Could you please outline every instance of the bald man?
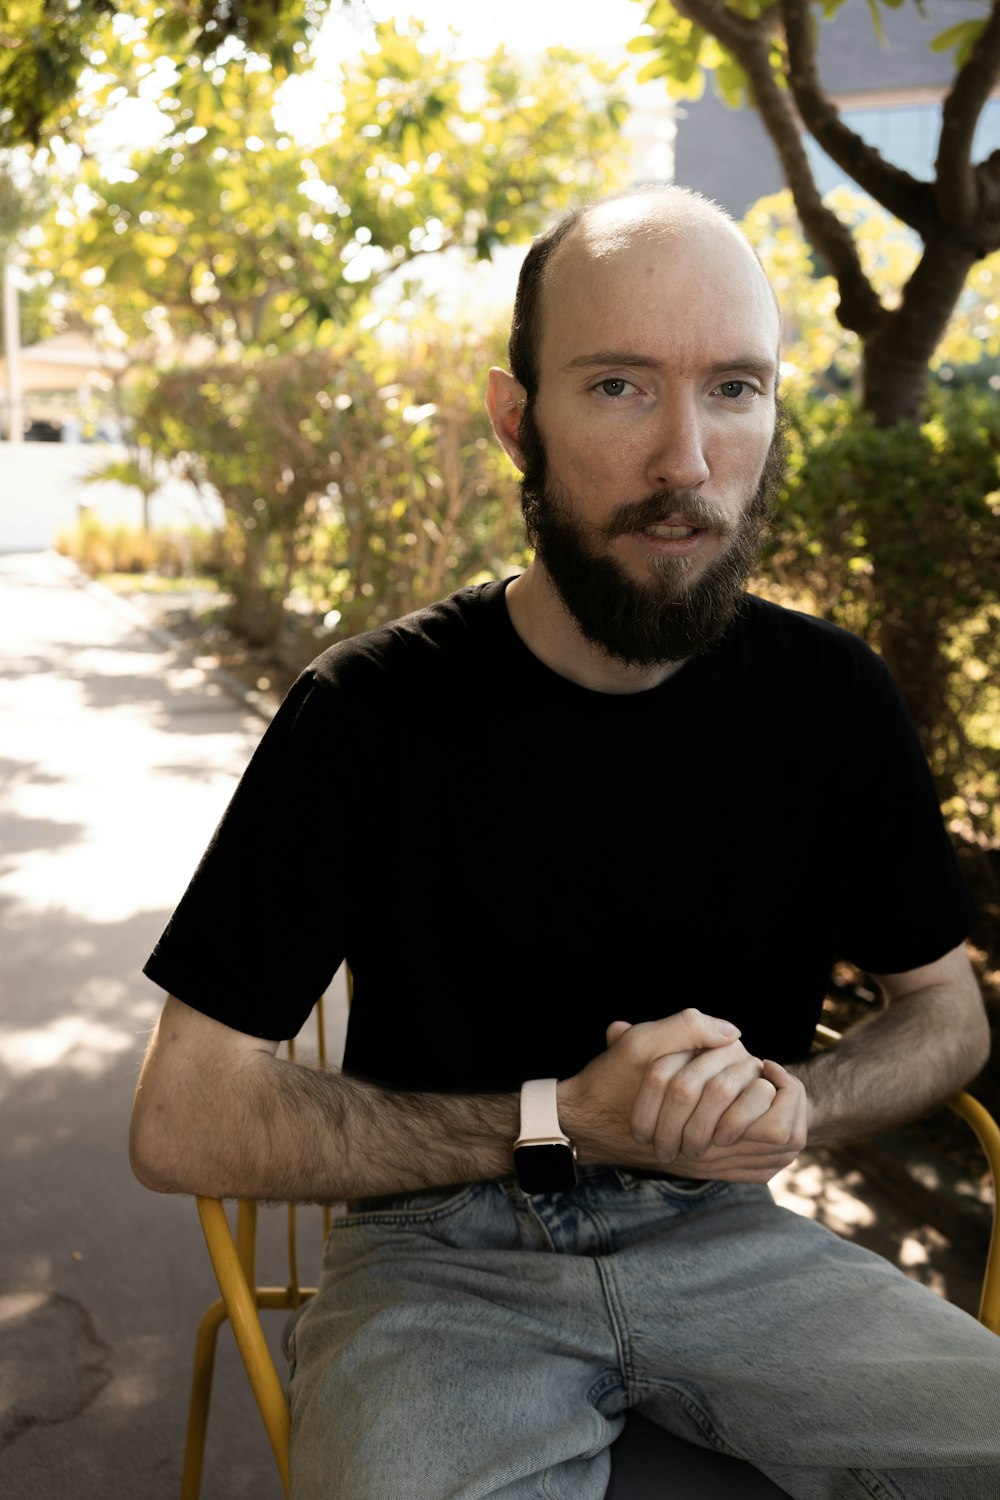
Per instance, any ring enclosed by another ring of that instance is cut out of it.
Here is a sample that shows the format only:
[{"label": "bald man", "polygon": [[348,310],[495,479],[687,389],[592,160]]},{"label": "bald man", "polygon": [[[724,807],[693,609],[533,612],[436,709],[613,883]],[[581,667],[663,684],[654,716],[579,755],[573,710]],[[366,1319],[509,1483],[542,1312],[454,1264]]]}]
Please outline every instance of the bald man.
[{"label": "bald man", "polygon": [[[269,729],[146,971],[169,995],[145,1061],[133,1114],[132,1164],[156,1191],[346,1203],[327,1244],[320,1291],[290,1329],[293,1496],[410,1500],[603,1496],[610,1444],[631,1407],[683,1436],[751,1460],[792,1496],[980,1500],[1000,1494],[1000,1343],[977,1324],[876,1258],[775,1205],[765,1184],[805,1146],[853,1139],[919,1114],[968,1081],[988,1056],[988,1024],[964,945],[973,917],[913,729],[884,665],[854,636],[748,595],[745,586],[781,469],[778,308],[758,262],[733,222],[697,195],[677,188],[632,192],[573,213],[532,245],[521,272],[506,371],[490,370],[487,400],[497,437],[517,467],[533,564],[516,578],[471,587],[393,624],[334,645],[297,682]],[[326,1074],[276,1058],[346,956],[355,989],[343,1070]],[[809,1055],[831,963],[839,955],[873,975],[887,1003],[833,1052]]]}]

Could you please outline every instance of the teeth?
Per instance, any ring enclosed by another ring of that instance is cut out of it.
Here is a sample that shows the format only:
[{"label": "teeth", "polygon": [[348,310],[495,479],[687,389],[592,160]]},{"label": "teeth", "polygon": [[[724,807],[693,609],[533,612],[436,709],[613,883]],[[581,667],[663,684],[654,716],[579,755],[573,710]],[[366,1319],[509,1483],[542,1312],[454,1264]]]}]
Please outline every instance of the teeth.
[{"label": "teeth", "polygon": [[683,526],[670,526],[663,524],[654,524],[646,528],[647,534],[664,539],[684,539],[694,534],[696,528]]}]

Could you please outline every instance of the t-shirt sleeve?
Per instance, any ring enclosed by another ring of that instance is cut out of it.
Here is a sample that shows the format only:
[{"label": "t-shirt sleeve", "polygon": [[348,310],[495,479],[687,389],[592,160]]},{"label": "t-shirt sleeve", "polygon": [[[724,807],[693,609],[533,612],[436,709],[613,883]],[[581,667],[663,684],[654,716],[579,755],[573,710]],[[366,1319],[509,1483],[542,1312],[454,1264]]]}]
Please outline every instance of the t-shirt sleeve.
[{"label": "t-shirt sleeve", "polygon": [[880,658],[866,652],[859,685],[859,710],[852,723],[837,730],[853,740],[847,752],[855,766],[844,850],[845,867],[837,926],[837,947],[841,956],[872,974],[900,973],[933,962],[961,943],[974,925],[977,914],[942,817],[938,796],[916,729],[898,687]]},{"label": "t-shirt sleeve", "polygon": [[334,686],[308,672],[293,686],[264,735],[186,891],[143,970],[150,979],[188,1005],[242,1032],[281,1041],[296,1034],[345,956],[348,883],[344,875],[344,850],[350,846],[350,767]]}]

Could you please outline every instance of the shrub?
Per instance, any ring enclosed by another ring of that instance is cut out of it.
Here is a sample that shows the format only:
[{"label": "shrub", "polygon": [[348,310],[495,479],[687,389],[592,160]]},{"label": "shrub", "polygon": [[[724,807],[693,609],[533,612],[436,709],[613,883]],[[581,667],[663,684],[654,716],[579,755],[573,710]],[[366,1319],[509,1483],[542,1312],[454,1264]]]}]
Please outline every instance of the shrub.
[{"label": "shrub", "polygon": [[812,600],[816,611],[866,637],[883,654],[911,707],[948,813],[984,836],[1000,835],[997,799],[1000,788],[1000,526],[1000,406],[993,392],[967,387],[934,393],[926,420],[880,429],[848,402],[813,402],[792,413],[792,461],[766,569],[774,582],[793,596]]}]

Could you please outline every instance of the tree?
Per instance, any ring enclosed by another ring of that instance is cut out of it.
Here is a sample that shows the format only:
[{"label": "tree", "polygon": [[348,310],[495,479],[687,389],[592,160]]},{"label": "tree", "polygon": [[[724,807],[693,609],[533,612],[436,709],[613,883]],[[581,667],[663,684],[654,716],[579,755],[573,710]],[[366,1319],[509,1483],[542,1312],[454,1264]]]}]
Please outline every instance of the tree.
[{"label": "tree", "polygon": [[243,50],[268,55],[278,76],[285,75],[300,62],[329,0],[154,0],[75,0],[6,0],[0,33],[0,148],[24,145],[37,148],[49,135],[72,133],[79,108],[81,77],[94,59],[115,17],[147,20],[157,40],[181,58],[199,59],[215,55],[223,45],[237,42]]},{"label": "tree", "polygon": [[[1000,247],[1000,151],[978,164],[970,159],[977,119],[1000,75],[1000,0],[991,0],[987,15],[950,28],[935,39],[935,48],[954,51],[957,69],[942,108],[942,128],[933,182],[923,182],[886,160],[843,121],[820,82],[816,58],[818,16],[830,21],[842,9],[841,0],[655,0],[645,17],[651,32],[632,41],[631,48],[655,54],[640,76],[664,76],[675,93],[700,93],[705,69],[713,71],[722,96],[731,104],[753,103],[773,141],[803,229],[839,287],[838,320],[862,342],[862,404],[880,427],[918,418],[926,391],[929,364],[975,263]],[[853,227],[820,197],[802,141],[800,121],[825,151],[863,190],[921,238],[923,248],[895,303],[881,295],[865,269]],[[898,5],[902,0],[870,0],[872,15],[879,26],[879,4]]]},{"label": "tree", "polygon": [[[800,413],[801,446],[790,495],[803,520],[791,550],[800,580],[811,558],[832,583],[814,592],[822,608],[867,635],[885,657],[910,705],[946,799],[964,778],[956,768],[967,747],[955,711],[968,706],[956,690],[956,654],[983,630],[988,638],[975,660],[995,664],[999,559],[994,545],[997,429],[989,414],[996,403],[927,405],[930,373],[957,307],[977,299],[965,292],[973,267],[1000,248],[1000,151],[975,164],[970,155],[977,121],[1000,72],[1000,0],[991,0],[986,14],[947,29],[932,44],[955,55],[955,75],[942,107],[942,128],[933,182],[923,182],[887,161],[846,125],[820,83],[816,55],[817,26],[838,16],[844,0],[653,0],[646,13],[650,31],[629,45],[653,54],[643,76],[663,76],[674,94],[698,95],[708,69],[727,103],[755,105],[775,147],[802,227],[813,249],[813,270],[830,274],[836,287],[836,317],[855,347],[846,353],[860,362],[860,414],[841,407],[829,421],[815,406]],[[802,141],[803,126],[833,161],[922,244],[895,247],[896,280],[866,241],[868,218],[820,196]],[[991,298],[972,325],[982,349],[996,344],[989,326],[998,313]],[[877,31],[881,25],[880,8],[903,0],[868,0]],[[972,814],[983,798],[974,792],[963,800]],[[982,265],[978,281],[985,286],[996,271]],[[794,297],[787,302],[793,324],[799,312]],[[979,730],[981,746],[992,740],[992,729]]]},{"label": "tree", "polygon": [[[294,583],[295,602],[320,621],[319,635],[349,635],[427,604],[478,576],[494,576],[509,567],[522,542],[502,453],[492,439],[482,395],[483,371],[501,356],[502,339],[419,321],[391,344],[362,329],[343,331],[332,348],[164,373],[152,384],[137,417],[143,441],[178,474],[217,492],[225,508],[227,581],[235,597],[230,626],[257,646],[277,641]],[[309,655],[320,647],[309,638]]]},{"label": "tree", "polygon": [[[159,102],[166,130],[159,146],[136,154],[111,177],[95,162],[85,167],[84,188],[60,203],[37,261],[71,285],[78,300],[107,304],[134,341],[165,330],[178,339],[200,334],[221,350],[295,347],[322,325],[340,324],[372,288],[411,259],[452,247],[485,259],[496,245],[526,238],[575,197],[610,181],[624,159],[619,130],[627,110],[614,69],[556,50],[528,73],[499,51],[484,63],[458,69],[452,56],[426,50],[419,28],[402,33],[390,24],[377,28],[376,47],[343,69],[340,99],[334,102],[324,140],[306,150],[274,126],[275,76],[264,65],[234,69],[189,66],[168,81]],[[108,70],[108,96],[129,65],[150,68],[155,54],[141,39]]]},{"label": "tree", "polygon": [[154,384],[139,416],[142,437],[152,457],[170,460],[175,472],[202,488],[208,485],[217,492],[226,511],[226,562],[234,594],[232,627],[253,644],[266,644],[277,636],[299,544],[305,539],[317,501],[336,477],[329,427],[329,387],[335,367],[326,351],[168,372]]},{"label": "tree", "polygon": [[[753,204],[743,223],[783,307],[783,386],[789,413],[790,462],[758,585],[782,601],[820,614],[869,639],[886,657],[911,706],[951,824],[979,843],[1000,837],[1000,694],[1000,444],[1000,402],[979,371],[983,360],[1000,353],[996,295],[1000,277],[1000,253],[977,264],[932,362],[940,377],[931,382],[922,420],[880,427],[850,396],[860,357],[860,341],[831,318],[837,287],[832,275],[816,275],[787,190]],[[854,230],[869,273],[886,299],[905,281],[919,252],[897,220],[844,187],[831,196],[831,205]],[[865,732],[839,724],[834,707],[831,732]]]}]

